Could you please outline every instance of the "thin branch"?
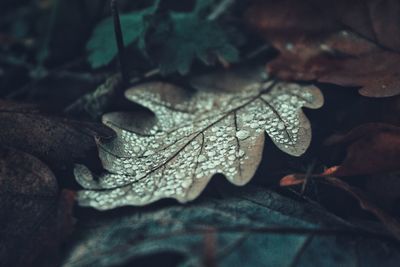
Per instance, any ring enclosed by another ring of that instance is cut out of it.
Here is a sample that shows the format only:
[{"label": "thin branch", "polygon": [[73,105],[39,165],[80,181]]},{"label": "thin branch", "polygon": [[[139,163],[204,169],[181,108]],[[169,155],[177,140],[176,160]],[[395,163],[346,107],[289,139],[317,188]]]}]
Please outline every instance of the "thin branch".
[{"label": "thin branch", "polygon": [[207,18],[209,20],[215,20],[219,18],[223,13],[235,3],[235,0],[222,0],[213,11]]},{"label": "thin branch", "polygon": [[271,50],[271,51],[273,50],[271,46],[266,44],[263,44],[263,45],[257,48],[253,51],[252,51],[246,55],[245,56],[244,58],[247,60],[253,59],[255,58],[266,51]]},{"label": "thin branch", "polygon": [[116,42],[118,49],[118,53],[119,67],[123,82],[125,83],[129,82],[128,75],[125,64],[124,65],[125,55],[124,57],[125,51],[124,42],[119,13],[117,0],[111,0],[111,10],[113,18],[114,24],[114,29]]},{"label": "thin branch", "polygon": [[304,195],[305,192],[310,179],[311,179],[311,174],[312,176],[315,167],[316,161],[316,159],[315,158],[309,166],[308,166],[305,177],[304,183],[302,185],[301,192],[301,196]]}]

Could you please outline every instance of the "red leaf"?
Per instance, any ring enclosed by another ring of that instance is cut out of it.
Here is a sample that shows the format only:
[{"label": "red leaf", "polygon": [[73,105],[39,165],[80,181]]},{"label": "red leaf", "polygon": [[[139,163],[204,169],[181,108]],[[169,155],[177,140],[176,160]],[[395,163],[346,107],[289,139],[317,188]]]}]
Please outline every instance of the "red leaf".
[{"label": "red leaf", "polygon": [[326,142],[328,145],[345,144],[347,147],[347,154],[343,162],[339,166],[328,169],[324,174],[326,175],[343,176],[362,175],[388,172],[393,171],[400,170],[400,127],[390,125],[381,123],[369,123],[357,127],[345,135],[336,135],[329,138]]},{"label": "red leaf", "polygon": [[0,261],[3,266],[54,266],[57,261],[58,248],[61,243],[72,230],[73,219],[71,214],[74,201],[74,193],[66,191],[60,194],[58,190],[56,178],[47,166],[36,158],[23,152],[8,148],[0,147]]},{"label": "red leaf", "polygon": [[267,68],[269,72],[283,79],[292,80],[316,80],[346,86],[361,86],[360,93],[365,96],[376,97],[384,97],[400,94],[400,23],[399,19],[400,1],[327,1],[307,1],[285,0],[283,1],[258,1],[247,11],[246,18],[251,27],[255,28],[275,47],[280,51],[280,56],[268,64]]}]

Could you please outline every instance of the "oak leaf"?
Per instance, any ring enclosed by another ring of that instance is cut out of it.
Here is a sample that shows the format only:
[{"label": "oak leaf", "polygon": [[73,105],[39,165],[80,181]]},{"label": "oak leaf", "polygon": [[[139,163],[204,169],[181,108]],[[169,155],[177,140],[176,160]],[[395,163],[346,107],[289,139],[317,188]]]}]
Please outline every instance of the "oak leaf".
[{"label": "oak leaf", "polygon": [[126,205],[144,205],[163,198],[174,198],[181,202],[186,202],[194,199],[199,195],[214,174],[219,173],[224,174],[229,181],[236,185],[243,185],[250,181],[262,157],[265,131],[282,151],[294,156],[298,156],[304,153],[310,143],[311,135],[310,123],[301,110],[302,107],[317,108],[323,104],[323,98],[319,90],[313,86],[302,86],[297,84],[272,81],[265,76],[265,72],[261,69],[234,71],[212,74],[194,78],[191,83],[198,91],[192,92],[171,84],[159,82],[152,82],[129,89],[126,93],[126,98],[151,110],[156,116],[145,116],[141,114],[111,113],[103,116],[103,122],[115,130],[118,137],[112,142],[99,144],[100,156],[107,173],[95,179],[89,169],[81,165],[76,166],[75,173],[77,180],[86,190],[79,194],[79,204],[103,210]]}]

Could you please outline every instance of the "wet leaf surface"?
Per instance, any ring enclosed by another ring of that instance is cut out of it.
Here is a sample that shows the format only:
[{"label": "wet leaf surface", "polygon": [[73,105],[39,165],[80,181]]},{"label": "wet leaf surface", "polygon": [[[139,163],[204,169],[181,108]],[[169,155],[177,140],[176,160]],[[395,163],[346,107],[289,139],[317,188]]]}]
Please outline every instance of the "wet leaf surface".
[{"label": "wet leaf surface", "polygon": [[99,148],[103,165],[108,172],[97,179],[86,167],[80,165],[75,170],[77,180],[86,190],[80,193],[79,200],[81,205],[102,209],[108,209],[126,205],[144,205],[163,198],[174,198],[181,202],[186,202],[194,199],[200,194],[214,174],[221,173],[234,185],[244,185],[252,178],[261,160],[265,131],[279,149],[291,155],[298,156],[304,153],[311,141],[311,131],[309,122],[301,110],[302,107],[317,108],[323,104],[323,97],[316,87],[272,81],[266,78],[263,70],[257,70],[223,72],[194,78],[192,82],[197,91],[191,92],[171,84],[156,82],[147,83],[130,89],[126,92],[127,98],[151,110],[156,116],[145,116],[141,114],[112,113],[104,116],[104,123],[114,129],[118,136],[114,141],[107,143],[100,143]]},{"label": "wet leaf surface", "polygon": [[72,208],[74,201],[74,195],[70,192],[64,192],[60,194],[55,176],[45,164],[31,155],[9,148],[0,147],[0,262],[0,266],[38,266],[37,263],[41,266],[53,266],[57,261],[58,249],[60,244],[72,230]]},{"label": "wet leaf surface", "polygon": [[[64,267],[99,266],[128,266],[147,263],[166,266],[200,266],[207,262],[217,266],[352,266],[356,263],[362,266],[381,266],[383,259],[386,266],[397,266],[400,256],[397,243],[378,238],[373,234],[362,231],[345,223],[316,206],[294,201],[265,189],[244,188],[238,193],[230,193],[221,199],[210,198],[200,199],[197,203],[184,206],[179,205],[150,210],[138,210],[115,216],[106,213],[82,219],[63,264]],[[215,248],[212,257],[205,258],[211,247]]]}]

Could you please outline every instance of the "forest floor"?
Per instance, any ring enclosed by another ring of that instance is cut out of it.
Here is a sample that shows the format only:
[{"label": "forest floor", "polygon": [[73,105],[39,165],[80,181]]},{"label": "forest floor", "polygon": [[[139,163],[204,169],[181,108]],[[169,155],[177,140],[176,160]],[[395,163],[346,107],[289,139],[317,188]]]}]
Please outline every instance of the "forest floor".
[{"label": "forest floor", "polygon": [[2,0],[0,4],[0,266],[265,266],[397,266],[400,259],[400,81],[400,3],[393,1],[368,1],[347,3],[343,1],[247,1],[224,0],[188,1],[158,0],[150,1],[34,0]]}]

